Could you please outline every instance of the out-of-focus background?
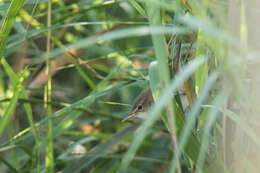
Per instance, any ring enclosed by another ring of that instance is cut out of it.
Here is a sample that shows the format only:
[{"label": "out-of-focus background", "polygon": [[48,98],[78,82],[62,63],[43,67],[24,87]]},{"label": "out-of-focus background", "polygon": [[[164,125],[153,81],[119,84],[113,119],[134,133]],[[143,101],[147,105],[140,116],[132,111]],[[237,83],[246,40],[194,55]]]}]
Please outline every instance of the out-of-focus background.
[{"label": "out-of-focus background", "polygon": [[[157,0],[107,0],[103,1],[95,0],[63,0],[15,0],[11,1],[3,0],[0,4],[1,27],[0,36],[0,172],[89,172],[93,173],[102,172],[154,172],[158,173],[171,172],[259,172],[260,141],[258,133],[259,127],[259,61],[258,57],[260,17],[259,11],[260,3],[256,0],[213,1],[203,0],[198,1],[186,0],[161,1]],[[129,113],[136,97],[147,88],[151,88],[155,102],[143,121],[132,119],[126,122],[121,122]]]}]

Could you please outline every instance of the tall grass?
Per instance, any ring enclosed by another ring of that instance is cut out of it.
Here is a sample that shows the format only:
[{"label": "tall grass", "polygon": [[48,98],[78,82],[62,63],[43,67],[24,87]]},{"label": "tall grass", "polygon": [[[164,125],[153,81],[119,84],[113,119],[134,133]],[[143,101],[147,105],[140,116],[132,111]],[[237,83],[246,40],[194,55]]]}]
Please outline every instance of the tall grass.
[{"label": "tall grass", "polygon": [[[1,25],[0,38],[0,55],[1,59],[0,78],[0,161],[0,172],[94,172],[197,172],[211,173],[216,172],[258,172],[259,150],[260,142],[258,132],[259,128],[258,58],[258,49],[257,32],[251,24],[259,25],[252,15],[259,15],[254,10],[258,5],[258,1],[210,1],[206,0],[196,1],[181,0],[167,1],[152,0],[88,1],[43,1],[31,0],[25,1],[13,0],[0,2]],[[120,122],[130,111],[131,105],[140,92],[147,87],[151,88],[155,104],[145,113],[147,118],[142,121],[130,120],[126,122]]]}]

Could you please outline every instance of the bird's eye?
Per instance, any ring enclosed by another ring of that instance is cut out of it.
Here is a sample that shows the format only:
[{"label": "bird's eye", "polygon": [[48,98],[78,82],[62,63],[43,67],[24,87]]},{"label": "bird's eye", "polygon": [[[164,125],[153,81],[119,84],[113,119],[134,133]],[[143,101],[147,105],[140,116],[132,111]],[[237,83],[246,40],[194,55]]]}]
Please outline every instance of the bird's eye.
[{"label": "bird's eye", "polygon": [[139,105],[138,108],[139,111],[142,110],[143,106],[142,108],[142,105]]}]

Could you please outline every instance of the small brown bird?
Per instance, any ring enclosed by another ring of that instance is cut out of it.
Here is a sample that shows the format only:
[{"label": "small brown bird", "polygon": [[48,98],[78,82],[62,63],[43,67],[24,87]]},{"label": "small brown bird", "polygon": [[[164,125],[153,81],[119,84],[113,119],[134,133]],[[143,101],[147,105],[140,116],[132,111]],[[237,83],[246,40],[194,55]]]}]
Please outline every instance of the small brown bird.
[{"label": "small brown bird", "polygon": [[141,92],[141,93],[135,100],[130,112],[127,117],[122,120],[123,122],[133,117],[137,117],[142,118],[143,113],[147,112],[148,110],[154,102],[151,90],[149,89],[144,90],[146,91]]}]

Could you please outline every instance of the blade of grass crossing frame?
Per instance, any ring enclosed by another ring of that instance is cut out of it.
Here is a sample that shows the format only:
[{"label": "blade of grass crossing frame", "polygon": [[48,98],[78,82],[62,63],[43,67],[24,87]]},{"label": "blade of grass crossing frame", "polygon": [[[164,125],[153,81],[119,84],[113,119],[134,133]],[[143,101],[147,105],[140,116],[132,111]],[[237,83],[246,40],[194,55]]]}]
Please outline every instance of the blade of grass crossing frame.
[{"label": "blade of grass crossing frame", "polygon": [[[54,171],[54,162],[53,143],[53,134],[52,119],[49,119],[47,125],[47,131],[46,142],[47,140],[46,149],[45,164],[46,168],[46,172],[51,173],[55,172]],[[47,75],[48,75],[47,82],[47,86],[45,86],[45,90],[44,95],[45,95],[44,99],[46,103],[49,102],[51,102],[52,87],[51,82],[51,62],[48,58],[46,59]],[[46,56],[47,58],[51,48],[51,41],[50,43],[51,37],[51,30],[48,30],[47,35],[46,52]],[[47,26],[50,27],[51,25],[51,12],[52,4],[51,0],[48,0],[48,9],[47,22]],[[48,117],[52,115],[52,105],[50,104],[45,104],[44,107],[46,108],[47,116]]]},{"label": "blade of grass crossing frame", "polygon": [[10,170],[12,171],[10,172],[18,173],[18,172],[15,167],[14,168],[12,164],[11,164],[6,160],[2,157],[0,155],[0,161],[6,165],[9,169]]},{"label": "blade of grass crossing frame", "polygon": [[[3,65],[5,69],[7,74],[8,74],[12,81],[13,78],[13,85],[10,85],[10,89],[9,89],[12,94],[15,92],[21,93],[19,91],[19,89],[21,87],[18,86],[19,80],[18,76],[16,79],[16,74],[12,71],[11,67],[7,64],[7,61],[5,64],[5,58],[2,58],[2,65]],[[8,138],[11,139],[14,134],[13,127],[14,124],[11,121],[10,123],[11,116],[12,118],[13,113],[11,113],[10,118],[7,122],[7,128]],[[17,169],[19,168],[19,165],[17,161],[17,151],[15,147],[11,152],[12,152],[12,163],[16,170]],[[14,141],[12,139],[10,142],[10,145],[14,145]],[[16,103],[15,103],[14,107],[13,112],[15,111]],[[7,108],[10,105],[6,105]],[[17,100],[18,102],[18,98],[17,96]]]},{"label": "blade of grass crossing frame", "polygon": [[[152,33],[156,34],[160,34],[164,33],[165,34],[182,33],[186,33],[189,31],[186,29],[181,27],[171,26],[143,26],[139,27],[132,27],[124,29],[117,30],[106,32],[105,34],[97,36],[79,40],[78,41],[71,44],[68,44],[65,48],[69,51],[82,48],[86,48],[90,46],[99,42],[99,40],[105,41],[109,41],[136,36],[142,36],[149,35]],[[64,48],[56,48],[50,54],[48,58],[53,58],[64,53]],[[43,56],[41,56],[34,62],[42,62]]]},{"label": "blade of grass crossing frame", "polygon": [[243,49],[241,49],[241,53],[243,56],[241,64],[241,69],[240,71],[243,76],[246,71],[246,67],[248,55],[248,37],[247,39],[248,35],[248,31],[246,17],[246,12],[245,8],[246,9],[244,0],[242,0],[240,1],[241,5],[241,14],[240,18],[241,22],[240,29],[240,37],[241,43],[244,45],[240,47]]},{"label": "blade of grass crossing frame", "polygon": [[[208,65],[209,64],[205,63],[196,70],[195,75],[195,90],[197,95],[199,94],[200,90],[203,86],[208,76]],[[206,56],[207,53],[205,44],[204,43],[204,36],[202,32],[200,31],[199,30],[197,41],[196,58],[198,59],[204,56]]]},{"label": "blade of grass crossing frame", "polygon": [[24,2],[24,0],[13,0],[10,5],[8,9],[7,13],[1,28],[0,35],[0,57],[2,58],[4,50],[6,45],[6,41],[10,32],[15,21],[16,16],[22,7]]},{"label": "blade of grass crossing frame", "polygon": [[[206,80],[208,76],[208,65],[209,64],[205,63],[196,70],[195,75],[195,91],[198,96],[199,93],[201,88],[203,87]],[[207,36],[204,35],[202,31],[202,30],[199,29],[197,39],[197,43],[196,54],[195,58],[199,58],[207,56],[207,49],[206,44]],[[197,11],[198,14],[202,19],[205,18],[206,14],[205,12],[208,8],[208,0],[203,0],[202,3],[202,9]]]},{"label": "blade of grass crossing frame", "polygon": [[[33,160],[37,162],[37,169],[39,173],[40,163],[38,162],[39,160],[39,151],[38,153],[39,145],[39,139],[37,135],[36,129],[34,127],[34,123],[33,119],[32,110],[30,103],[24,103],[24,107],[26,112],[29,123],[32,130],[33,135],[35,139],[35,155],[37,159],[35,159]],[[25,79],[29,76],[29,72],[26,68],[20,75],[18,75],[14,72],[10,66],[3,57],[1,60],[1,62],[6,72],[13,83],[14,83],[20,79],[24,80]],[[28,99],[27,93],[26,92],[23,86],[24,85],[20,85],[21,89],[21,97],[24,99]]]},{"label": "blade of grass crossing frame", "polygon": [[144,9],[134,0],[130,0],[130,2],[133,6],[142,16],[146,17],[147,16]]},{"label": "blade of grass crossing frame", "polygon": [[[163,89],[161,83],[157,81],[160,81],[159,69],[158,65],[158,61],[154,61],[150,63],[149,70],[150,86],[150,88],[152,92],[155,103],[159,98],[161,91],[163,91]],[[162,119],[168,130],[169,130],[168,122],[167,118],[164,113],[162,116]]]},{"label": "blade of grass crossing frame", "polygon": [[[16,80],[14,81],[13,82],[13,86],[12,90],[13,94],[12,98],[3,116],[0,120],[0,136],[2,136],[2,134],[6,126],[8,125],[16,106],[16,104],[18,100],[18,98],[21,92],[21,86],[23,81],[22,79],[20,80],[15,78],[14,74],[12,74],[12,70],[11,72],[9,68],[6,68],[8,74],[9,74]],[[4,64],[5,64],[5,59],[3,58],[1,58],[1,63]],[[4,67],[6,67],[5,65]]]},{"label": "blade of grass crossing frame", "polygon": [[[4,95],[5,90],[5,86],[4,75],[3,76],[4,72],[2,68],[0,68],[0,95]],[[3,115],[6,107],[7,105],[7,103],[1,103],[0,106],[0,114]]]}]

